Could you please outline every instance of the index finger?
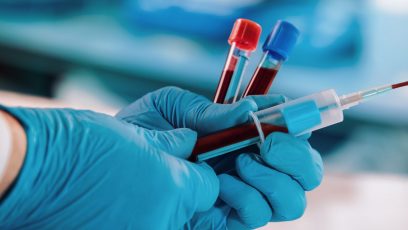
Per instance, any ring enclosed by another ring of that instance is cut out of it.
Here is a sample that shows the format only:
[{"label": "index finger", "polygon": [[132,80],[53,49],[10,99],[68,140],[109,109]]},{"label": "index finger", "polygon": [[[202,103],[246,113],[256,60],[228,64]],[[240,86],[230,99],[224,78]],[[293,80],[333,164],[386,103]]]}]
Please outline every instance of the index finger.
[{"label": "index finger", "polygon": [[300,183],[305,190],[312,190],[320,184],[323,176],[323,164],[322,159],[319,153],[311,147],[309,143],[304,139],[300,139],[288,134],[276,132],[268,136],[261,148],[261,155],[265,163],[269,166],[277,170],[289,175],[294,179]]}]

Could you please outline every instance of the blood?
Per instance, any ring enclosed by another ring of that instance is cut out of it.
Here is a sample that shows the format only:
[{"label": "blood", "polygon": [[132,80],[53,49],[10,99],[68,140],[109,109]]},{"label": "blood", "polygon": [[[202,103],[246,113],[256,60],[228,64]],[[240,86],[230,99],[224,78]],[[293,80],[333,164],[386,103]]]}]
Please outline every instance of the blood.
[{"label": "blood", "polygon": [[277,69],[261,68],[258,67],[255,72],[245,91],[243,96],[254,95],[263,95],[267,94],[275,78],[278,71]]},{"label": "blood", "polygon": [[216,91],[214,99],[214,103],[224,103],[227,92],[234,72],[233,70],[226,70],[228,71],[223,71],[219,83],[217,87],[217,91]]},{"label": "blood", "polygon": [[214,99],[214,103],[224,103],[227,92],[234,72],[236,64],[238,59],[236,57],[232,56],[228,67],[227,65],[226,67],[222,73],[217,87]]},{"label": "blood", "polygon": [[[259,136],[257,129],[254,123],[249,124],[245,124],[230,128],[205,136],[198,138],[198,139],[191,155],[190,160],[195,161],[198,155],[204,153],[223,147],[243,141]],[[273,132],[288,132],[287,128],[285,127],[276,126],[264,123],[261,124],[264,135],[266,136]]]},{"label": "blood", "polygon": [[406,82],[397,83],[399,84],[394,84],[392,85],[392,89],[400,88],[401,87],[408,86],[408,81],[404,81]]}]

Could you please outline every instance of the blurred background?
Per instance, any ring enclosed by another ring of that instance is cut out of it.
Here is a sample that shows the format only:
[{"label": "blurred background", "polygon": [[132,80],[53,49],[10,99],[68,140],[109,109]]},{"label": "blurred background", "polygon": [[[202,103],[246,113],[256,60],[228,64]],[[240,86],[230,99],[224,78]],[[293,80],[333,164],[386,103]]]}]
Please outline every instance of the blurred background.
[{"label": "blurred background", "polygon": [[[283,66],[270,92],[284,94],[293,98],[330,88],[342,94],[374,86],[408,80],[408,44],[406,40],[408,33],[408,5],[405,0],[195,0],[186,1],[169,0],[0,0],[0,90],[10,91],[55,99],[87,107],[97,105],[114,111],[149,92],[168,85],[178,86],[204,95],[212,99],[229,47],[227,40],[235,18],[242,17],[256,21],[263,26],[262,43],[278,19],[289,20],[301,30],[301,39],[287,63]],[[328,171],[340,173],[363,172],[408,175],[408,90],[401,89],[346,112],[346,122],[317,132],[312,136],[311,143],[322,153]],[[248,81],[261,57],[259,48],[251,57],[244,81]]]}]

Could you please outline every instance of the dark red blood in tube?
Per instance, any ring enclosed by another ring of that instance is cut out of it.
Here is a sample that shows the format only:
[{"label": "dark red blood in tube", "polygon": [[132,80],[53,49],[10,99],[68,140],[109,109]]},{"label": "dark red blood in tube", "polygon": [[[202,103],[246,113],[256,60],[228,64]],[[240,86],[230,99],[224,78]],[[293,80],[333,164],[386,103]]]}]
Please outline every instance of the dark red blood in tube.
[{"label": "dark red blood in tube", "polygon": [[261,68],[258,67],[250,81],[243,95],[244,97],[250,95],[263,95],[267,94],[275,78],[278,71],[277,69]]},{"label": "dark red blood in tube", "polygon": [[224,69],[220,78],[216,91],[214,99],[214,103],[224,103],[225,99],[231,80],[234,73],[235,68],[238,59],[236,57],[232,56],[230,62]]},{"label": "dark red blood in tube", "polygon": [[[223,147],[246,140],[259,136],[258,132],[254,123],[250,124],[245,124],[234,127],[217,132],[198,138],[198,139],[191,155],[190,160],[195,161],[198,155],[204,153]],[[273,132],[288,132],[287,128],[263,123],[261,126],[265,136]]]},{"label": "dark red blood in tube", "polygon": [[225,99],[234,71],[232,70],[226,70],[228,71],[223,71],[219,84],[216,91],[214,99],[214,103],[224,103]]},{"label": "dark red blood in tube", "polygon": [[394,89],[402,87],[408,86],[408,81],[404,82],[403,82],[396,84],[394,84],[392,85],[392,89]]}]

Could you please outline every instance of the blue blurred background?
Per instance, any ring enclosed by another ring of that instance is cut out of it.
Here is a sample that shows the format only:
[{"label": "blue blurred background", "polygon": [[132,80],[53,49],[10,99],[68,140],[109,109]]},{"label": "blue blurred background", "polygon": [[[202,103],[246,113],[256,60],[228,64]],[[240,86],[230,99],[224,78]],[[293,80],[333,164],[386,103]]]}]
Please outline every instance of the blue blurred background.
[{"label": "blue blurred background", "polygon": [[[49,97],[86,105],[100,104],[114,108],[119,108],[149,92],[167,85],[179,86],[212,98],[229,48],[227,39],[235,18],[242,17],[257,21],[263,28],[261,43],[278,19],[289,20],[301,30],[301,39],[289,60],[281,70],[270,92],[285,94],[292,98],[331,88],[342,94],[373,86],[408,80],[408,44],[406,40],[408,33],[408,4],[403,0],[226,0],[192,0],[188,1],[164,0],[0,0],[0,89]],[[378,172],[408,173],[408,90],[403,89],[367,103],[347,112],[345,122],[315,133],[310,141],[323,154],[329,170],[345,172],[363,171]],[[245,81],[249,80],[261,56],[259,48],[251,57]]]}]

